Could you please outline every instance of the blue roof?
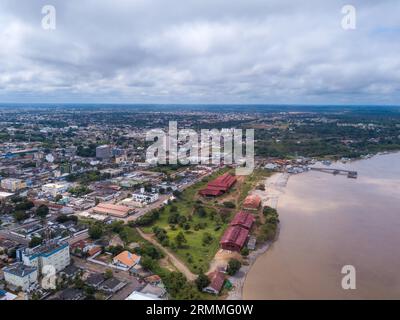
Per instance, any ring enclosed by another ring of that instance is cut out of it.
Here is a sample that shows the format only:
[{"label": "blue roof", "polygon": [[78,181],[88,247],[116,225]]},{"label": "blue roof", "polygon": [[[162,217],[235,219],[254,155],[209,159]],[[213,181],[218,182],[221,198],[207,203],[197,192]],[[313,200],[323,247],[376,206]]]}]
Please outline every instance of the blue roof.
[{"label": "blue roof", "polygon": [[5,296],[7,292],[3,290],[0,290],[0,296]]}]

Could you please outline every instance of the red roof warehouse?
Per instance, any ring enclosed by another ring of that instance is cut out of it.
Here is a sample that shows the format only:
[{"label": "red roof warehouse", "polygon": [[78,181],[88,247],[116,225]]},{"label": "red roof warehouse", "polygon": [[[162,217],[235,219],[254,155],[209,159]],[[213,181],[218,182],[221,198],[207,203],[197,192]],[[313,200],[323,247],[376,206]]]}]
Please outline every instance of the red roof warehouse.
[{"label": "red roof warehouse", "polygon": [[233,176],[228,173],[226,173],[214,180],[208,183],[207,187],[199,191],[199,194],[203,196],[217,196],[221,195],[226,192],[233,186],[236,181],[236,177]]},{"label": "red roof warehouse", "polygon": [[253,224],[255,219],[254,218],[251,214],[242,211],[238,213],[237,213],[234,218],[230,224],[232,226],[240,226],[250,230]]},{"label": "red roof warehouse", "polygon": [[229,227],[225,232],[220,242],[221,247],[226,250],[235,251],[240,251],[244,245],[246,241],[249,234],[251,228],[254,222],[254,217],[250,214],[243,212],[238,212],[232,221]]},{"label": "red roof warehouse", "polygon": [[221,247],[226,250],[235,251],[240,251],[241,249],[244,245],[247,239],[249,232],[249,230],[239,226],[230,226],[225,232],[220,242]]}]

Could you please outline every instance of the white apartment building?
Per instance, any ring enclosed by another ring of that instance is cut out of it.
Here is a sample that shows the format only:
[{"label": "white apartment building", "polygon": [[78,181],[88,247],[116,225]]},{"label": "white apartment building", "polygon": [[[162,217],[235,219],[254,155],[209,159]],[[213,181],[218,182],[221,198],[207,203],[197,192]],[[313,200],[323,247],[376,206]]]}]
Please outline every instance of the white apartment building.
[{"label": "white apartment building", "polygon": [[70,264],[70,255],[69,244],[65,242],[63,243],[51,242],[32,249],[26,248],[17,250],[17,258],[21,260],[25,265],[35,267],[41,272],[46,265],[50,265],[54,267],[56,272],[58,272],[62,270]]},{"label": "white apartment building", "polygon": [[154,193],[140,192],[141,193],[136,193],[132,194],[132,199],[136,202],[149,204],[154,202],[158,200],[159,198],[159,197],[158,193]]},{"label": "white apartment building", "polygon": [[42,191],[53,196],[54,197],[65,192],[69,189],[69,184],[53,183],[49,183],[42,186]]},{"label": "white apartment building", "polygon": [[38,272],[36,267],[26,266],[22,263],[17,264],[13,265],[4,269],[4,278],[7,283],[16,287],[21,287],[23,291],[28,291],[33,284],[37,283],[38,277]]}]

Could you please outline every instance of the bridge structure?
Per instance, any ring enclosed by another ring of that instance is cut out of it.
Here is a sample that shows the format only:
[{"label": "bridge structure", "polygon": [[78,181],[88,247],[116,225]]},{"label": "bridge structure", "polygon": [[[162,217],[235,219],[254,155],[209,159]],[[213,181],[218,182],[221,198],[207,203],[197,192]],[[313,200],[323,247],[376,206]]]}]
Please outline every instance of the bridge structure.
[{"label": "bridge structure", "polygon": [[339,174],[343,175],[347,175],[348,178],[352,178],[356,179],[358,176],[358,172],[356,171],[347,170],[334,168],[327,168],[315,167],[311,167],[310,170],[323,172],[330,173],[335,175],[339,175]]}]

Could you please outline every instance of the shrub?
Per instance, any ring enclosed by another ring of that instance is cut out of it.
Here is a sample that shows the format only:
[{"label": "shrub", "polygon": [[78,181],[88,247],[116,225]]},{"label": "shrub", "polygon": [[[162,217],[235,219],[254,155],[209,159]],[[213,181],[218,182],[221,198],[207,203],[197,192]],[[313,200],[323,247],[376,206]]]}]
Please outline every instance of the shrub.
[{"label": "shrub", "polygon": [[235,259],[230,259],[228,263],[227,273],[232,276],[236,274],[237,272],[241,267],[241,262],[239,260]]},{"label": "shrub", "polygon": [[224,207],[233,209],[234,208],[237,206],[232,202],[230,201],[226,201],[224,202],[223,203]]}]

